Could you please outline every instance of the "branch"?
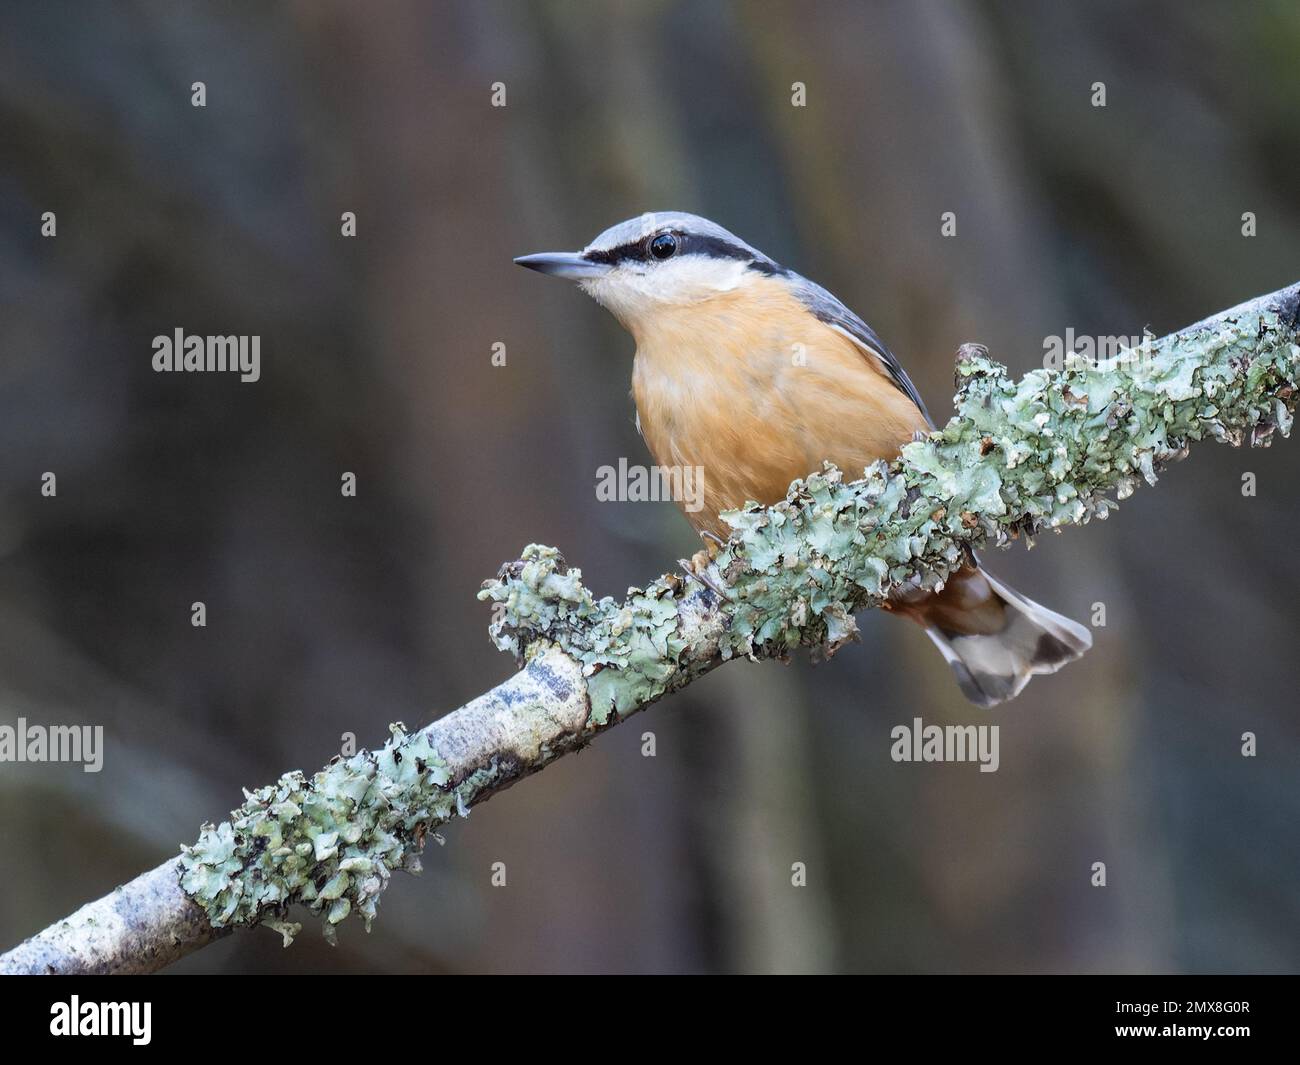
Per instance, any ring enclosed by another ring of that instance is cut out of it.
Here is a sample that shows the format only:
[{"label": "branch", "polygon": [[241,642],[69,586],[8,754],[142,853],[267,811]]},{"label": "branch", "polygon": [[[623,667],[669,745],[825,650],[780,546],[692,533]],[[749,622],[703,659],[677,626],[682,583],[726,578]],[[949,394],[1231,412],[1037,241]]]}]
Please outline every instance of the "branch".
[{"label": "branch", "polygon": [[938,587],[967,550],[1105,517],[1121,500],[1201,439],[1266,446],[1275,430],[1288,434],[1300,374],[1299,283],[1099,363],[1068,355],[1061,370],[1033,370],[1018,382],[974,344],[958,351],[956,415],[944,428],[905,446],[895,464],[878,463],[849,483],[832,466],[792,485],[786,500],[771,507],[749,506],[728,516],[734,531],[698,587],[670,574],[620,600],[593,597],[555,549],[531,545],[479,594],[496,605],[490,637],[525,668],[466,706],[411,734],[397,724],[384,748],[334,760],[310,779],[296,771],[255,792],[220,825],[204,824],[198,841],[173,859],[0,956],[0,972],[135,972],[156,970],[234,927],[268,923],[290,940],[300,927],[285,920],[290,904],[302,903],[323,919],[327,936],[353,912],[369,927],[393,869],[417,870],[424,841],[439,825],[593,739],[596,735],[731,658],[782,657],[801,644],[826,657],[857,633],[852,615],[906,586]]}]

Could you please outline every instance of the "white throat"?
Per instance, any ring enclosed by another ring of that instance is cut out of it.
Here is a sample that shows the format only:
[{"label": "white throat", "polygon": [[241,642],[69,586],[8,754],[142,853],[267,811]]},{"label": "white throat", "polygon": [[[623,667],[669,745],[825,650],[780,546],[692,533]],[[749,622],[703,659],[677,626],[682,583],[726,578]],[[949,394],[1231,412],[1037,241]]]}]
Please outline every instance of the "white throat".
[{"label": "white throat", "polygon": [[654,314],[657,308],[695,303],[741,286],[749,272],[745,261],[697,255],[688,255],[660,263],[622,265],[601,276],[580,281],[579,286],[626,325],[645,315]]}]

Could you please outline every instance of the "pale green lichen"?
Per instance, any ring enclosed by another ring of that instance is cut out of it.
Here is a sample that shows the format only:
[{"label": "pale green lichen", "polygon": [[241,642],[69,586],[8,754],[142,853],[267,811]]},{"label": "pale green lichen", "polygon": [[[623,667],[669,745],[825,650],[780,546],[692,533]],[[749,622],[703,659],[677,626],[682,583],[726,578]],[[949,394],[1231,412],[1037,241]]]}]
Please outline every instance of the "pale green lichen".
[{"label": "pale green lichen", "polygon": [[638,709],[722,659],[737,655],[783,655],[801,643],[826,656],[857,633],[853,613],[882,603],[890,591],[906,585],[934,587],[975,548],[1101,517],[1141,480],[1153,483],[1161,466],[1183,455],[1190,442],[1207,438],[1266,445],[1275,430],[1288,434],[1300,367],[1295,327],[1297,292],[1289,291],[1287,307],[1228,315],[1100,363],[1069,355],[1061,371],[1035,370],[1017,381],[974,345],[959,353],[956,415],[944,428],[906,446],[893,464],[878,463],[851,483],[832,467],[793,484],[785,501],[769,507],[750,506],[725,516],[735,531],[710,572],[726,583],[722,633],[705,648],[693,645],[681,578],[666,577],[619,600],[593,598],[555,549],[532,545],[479,594],[506,608],[490,629],[493,642],[523,658],[531,646],[555,644],[584,664],[595,718],[598,725]]},{"label": "pale green lichen", "polygon": [[246,794],[246,802],[218,825],[204,824],[198,842],[182,848],[182,888],[205,909],[214,928],[263,921],[282,933],[287,946],[300,926],[283,919],[290,904],[302,903],[324,919],[327,937],[333,940],[333,928],[351,913],[359,914],[368,929],[392,870],[419,871],[419,854],[429,831],[464,810],[492,774],[490,766],[453,786],[444,762],[423,731],[408,735],[401,725],[393,725],[389,742],[380,750],[337,759],[308,780],[300,771],[286,774],[276,783]]},{"label": "pale green lichen", "polygon": [[676,672],[675,664],[687,646],[679,632],[676,584],[663,579],[647,589],[631,588],[622,603],[608,597],[596,602],[582,583],[580,570],[569,568],[557,550],[536,544],[526,546],[519,560],[504,567],[496,580],[486,583],[478,598],[503,604],[503,618],[492,627],[494,643],[523,661],[527,650],[542,634],[582,664],[591,703],[591,723],[598,727],[663,693]]}]

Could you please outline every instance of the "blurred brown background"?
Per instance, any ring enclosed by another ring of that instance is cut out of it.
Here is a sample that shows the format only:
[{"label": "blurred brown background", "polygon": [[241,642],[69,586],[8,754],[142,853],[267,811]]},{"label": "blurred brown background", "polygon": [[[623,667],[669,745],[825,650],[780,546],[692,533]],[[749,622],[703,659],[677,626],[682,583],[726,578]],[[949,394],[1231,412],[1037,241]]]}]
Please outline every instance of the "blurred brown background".
[{"label": "blurred brown background", "polygon": [[[347,731],[376,744],[392,719],[421,724],[506,677],[513,665],[489,646],[477,585],[530,540],[558,545],[601,594],[647,580],[699,545],[670,504],[596,503],[597,467],[648,461],[631,419],[629,337],[581,293],[512,266],[514,254],[579,247],[606,225],[649,209],[704,213],[844,298],[895,348],[940,420],[948,415],[953,350],[977,339],[1019,372],[1039,363],[1047,335],[1160,333],[1300,278],[1300,9],[1293,3],[343,3],[8,3],[0,15],[0,720],[105,725],[106,767],[0,765],[0,946],[5,947],[167,856],[255,785],[327,761]],[[1205,445],[1108,521],[990,560],[1020,590],[1084,621],[1099,601],[1108,613],[1090,656],[989,717],[965,704],[921,631],[873,614],[861,619],[864,641],[824,667],[732,664],[450,826],[421,879],[395,878],[370,937],[351,921],[332,951],[312,923],[288,952],[271,931],[241,934],[190,957],[174,971],[1279,971],[1300,967],[1297,681],[1299,441],[1264,452]],[[889,729],[913,719],[1001,723],[1001,771],[890,762]],[[263,336],[262,381],[151,372],[151,337],[174,330]],[[40,238],[41,212],[57,212],[58,238]],[[342,471],[358,473],[358,498],[340,497]],[[808,863],[808,887],[790,887],[791,862]],[[1258,733],[1259,757],[1240,757],[1244,730]],[[358,237],[338,235],[345,210],[358,213]],[[207,602],[208,627],[190,626],[192,601]],[[38,493],[45,470],[58,473],[57,499]],[[492,82],[506,83],[508,107],[489,107]],[[1107,862],[1109,887],[1089,886],[1096,860]],[[940,237],[942,212],[957,213],[958,236]],[[508,887],[489,886],[494,861],[507,863]],[[1257,473],[1258,496],[1242,498],[1241,472]],[[202,80],[208,107],[190,106],[190,83]],[[656,733],[658,757],[640,756],[644,731]],[[807,84],[807,107],[790,106],[794,81]],[[1258,236],[1241,236],[1244,211],[1257,213]]]}]

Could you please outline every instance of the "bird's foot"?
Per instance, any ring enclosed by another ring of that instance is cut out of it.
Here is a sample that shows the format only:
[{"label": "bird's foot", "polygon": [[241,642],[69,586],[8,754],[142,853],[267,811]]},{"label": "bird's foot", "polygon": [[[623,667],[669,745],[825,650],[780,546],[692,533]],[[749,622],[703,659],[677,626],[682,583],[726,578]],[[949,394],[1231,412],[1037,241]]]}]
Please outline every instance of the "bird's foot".
[{"label": "bird's foot", "polygon": [[709,568],[716,559],[720,549],[725,543],[713,534],[704,532],[700,535],[706,539],[705,547],[694,554],[690,560],[679,560],[679,565],[688,577],[698,581],[720,598],[725,600],[730,598],[717,584],[708,572]]},{"label": "bird's foot", "polygon": [[693,555],[690,563],[693,570],[696,574],[703,574],[716,559],[722,546],[726,543],[710,533],[705,532],[700,534],[705,540],[705,546]]},{"label": "bird's foot", "polygon": [[731,599],[705,571],[707,565],[698,567],[697,559],[701,553],[691,560],[679,559],[679,566],[689,579],[695,580],[705,587],[721,600]]}]

